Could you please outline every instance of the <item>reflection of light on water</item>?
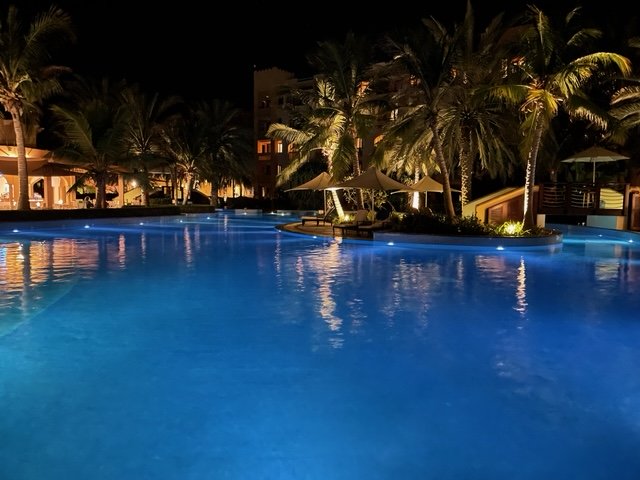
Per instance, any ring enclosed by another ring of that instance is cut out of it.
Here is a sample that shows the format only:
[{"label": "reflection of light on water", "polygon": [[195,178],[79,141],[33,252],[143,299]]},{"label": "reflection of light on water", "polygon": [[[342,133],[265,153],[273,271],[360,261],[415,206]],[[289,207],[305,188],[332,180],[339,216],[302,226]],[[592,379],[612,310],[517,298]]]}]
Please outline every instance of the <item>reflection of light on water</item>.
[{"label": "reflection of light on water", "polygon": [[126,267],[126,238],[124,234],[120,234],[118,238],[117,259],[117,263],[120,268],[123,269]]},{"label": "reflection of light on water", "polygon": [[146,235],[143,231],[140,236],[140,246],[141,254],[140,254],[142,259],[146,259],[147,245],[147,240]]},{"label": "reflection of light on water", "polygon": [[8,243],[0,245],[0,309],[2,316],[0,323],[0,335],[10,331],[18,324],[43,310],[67,293],[80,278],[92,275],[98,268],[99,249],[95,241],[62,238],[44,242]]},{"label": "reflection of light on water", "polygon": [[601,281],[607,281],[617,279],[619,275],[620,264],[617,262],[609,262],[597,261],[594,265],[594,272],[596,280]]},{"label": "reflection of light on water", "polygon": [[505,257],[498,255],[478,255],[475,259],[475,265],[478,271],[488,274],[489,277],[494,280],[503,280],[511,275],[512,275],[506,265]]},{"label": "reflection of light on water", "polygon": [[[334,348],[342,348],[344,341],[341,335],[341,329],[343,324],[343,320],[335,314],[336,309],[336,305],[332,288],[335,281],[336,274],[343,266],[341,261],[339,244],[335,242],[328,245],[326,249],[319,255],[310,255],[305,258],[307,263],[306,268],[317,275],[318,281],[318,286],[317,293],[313,295],[319,300],[319,314],[327,326],[328,330],[334,334],[329,340],[329,344]],[[296,270],[298,274],[297,282],[300,287],[305,286],[305,280],[304,276],[305,268],[300,258],[296,263]]]},{"label": "reflection of light on water", "polygon": [[184,251],[185,260],[187,265],[191,266],[193,262],[193,251],[191,239],[189,233],[189,228],[185,227],[183,231]]},{"label": "reflection of light on water", "polygon": [[526,314],[528,303],[527,305],[526,284],[526,268],[525,261],[523,257],[521,257],[517,277],[516,300],[517,300],[515,310],[523,316]]},{"label": "reflection of light on water", "polygon": [[410,306],[412,317],[418,326],[425,328],[428,323],[428,313],[432,306],[432,297],[430,293],[438,289],[445,277],[442,267],[439,263],[412,263],[402,260],[393,274],[388,289],[388,296],[382,304],[381,311],[387,319],[392,320],[396,318],[397,312],[408,308],[408,298],[412,302]]}]

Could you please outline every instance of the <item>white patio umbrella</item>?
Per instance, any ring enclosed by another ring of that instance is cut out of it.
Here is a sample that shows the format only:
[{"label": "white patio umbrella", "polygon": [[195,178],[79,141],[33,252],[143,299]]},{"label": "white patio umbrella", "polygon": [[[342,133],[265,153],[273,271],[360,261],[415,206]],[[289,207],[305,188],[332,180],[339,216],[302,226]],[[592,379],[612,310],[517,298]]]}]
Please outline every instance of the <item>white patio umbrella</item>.
[{"label": "white patio umbrella", "polygon": [[[424,192],[426,196],[428,192],[434,192],[443,193],[444,190],[443,185],[427,175],[421,179],[412,185],[411,184],[411,189],[403,189],[392,193],[405,192],[415,192],[413,191]],[[427,205],[427,200],[425,196],[425,208]],[[452,191],[460,191],[458,190],[452,189]]]},{"label": "white patio umbrella", "polygon": [[323,172],[318,175],[312,179],[302,184],[292,188],[285,190],[286,191],[291,191],[314,190],[316,191],[323,190],[323,197],[324,203],[323,205],[325,213],[327,210],[327,202],[326,193],[327,189],[331,188],[336,183],[333,179],[330,174],[326,172]]},{"label": "white patio umbrella", "polygon": [[373,209],[374,190],[386,191],[401,190],[413,192],[417,191],[412,187],[397,181],[388,176],[375,167],[371,167],[359,176],[333,186],[336,188],[354,188],[370,190],[372,198],[371,207]]},{"label": "white patio umbrella", "polygon": [[616,161],[628,159],[628,157],[598,146],[593,146],[561,161],[564,163],[590,163],[593,165],[592,181],[595,185],[596,171],[596,164],[600,163]]}]

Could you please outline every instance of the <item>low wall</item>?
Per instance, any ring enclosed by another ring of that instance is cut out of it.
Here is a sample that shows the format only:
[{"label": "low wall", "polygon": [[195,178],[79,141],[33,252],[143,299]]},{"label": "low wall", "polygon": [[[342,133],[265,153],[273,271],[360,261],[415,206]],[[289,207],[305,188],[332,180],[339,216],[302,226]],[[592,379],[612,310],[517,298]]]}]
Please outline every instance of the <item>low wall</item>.
[{"label": "low wall", "polygon": [[421,234],[413,234],[389,232],[374,232],[374,241],[389,244],[410,244],[414,246],[418,245],[427,247],[450,246],[463,247],[505,249],[540,247],[547,248],[562,247],[563,236],[561,232],[554,233],[546,236],[516,237],[477,236],[467,235],[443,235]]},{"label": "low wall", "polygon": [[34,221],[84,219],[87,218],[116,218],[146,216],[161,216],[178,215],[188,213],[204,213],[215,212],[215,207],[204,205],[168,205],[166,206],[155,206],[151,207],[135,206],[127,206],[118,208],[96,209],[98,208],[86,209],[56,209],[20,211],[18,210],[0,210],[0,222]]}]

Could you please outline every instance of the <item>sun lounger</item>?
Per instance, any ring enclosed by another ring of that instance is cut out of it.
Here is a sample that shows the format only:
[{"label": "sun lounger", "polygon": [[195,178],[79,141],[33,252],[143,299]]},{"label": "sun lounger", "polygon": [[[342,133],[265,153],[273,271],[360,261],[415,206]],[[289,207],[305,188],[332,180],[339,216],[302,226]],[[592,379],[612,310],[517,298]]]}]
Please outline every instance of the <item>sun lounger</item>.
[{"label": "sun lounger", "polygon": [[353,221],[345,223],[333,224],[333,233],[335,237],[336,231],[340,231],[341,236],[345,236],[349,231],[353,231],[357,236],[359,227],[371,223],[368,219],[368,210],[358,210]]},{"label": "sun lounger", "polygon": [[322,223],[323,224],[331,224],[332,220],[335,215],[335,209],[331,208],[325,213],[319,213],[315,215],[309,215],[300,217],[301,224],[304,225],[307,223],[315,223],[316,226],[318,226]]},{"label": "sun lounger", "polygon": [[358,235],[362,235],[367,237],[372,238],[375,231],[384,230],[389,228],[390,224],[388,220],[379,220],[372,223],[360,225],[357,227],[356,234]]}]

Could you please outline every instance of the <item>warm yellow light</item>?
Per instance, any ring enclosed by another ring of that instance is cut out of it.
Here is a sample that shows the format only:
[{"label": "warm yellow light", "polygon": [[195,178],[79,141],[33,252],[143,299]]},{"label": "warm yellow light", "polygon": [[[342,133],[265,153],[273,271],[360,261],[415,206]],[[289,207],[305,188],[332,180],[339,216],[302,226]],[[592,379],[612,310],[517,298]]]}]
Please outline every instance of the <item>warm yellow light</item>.
[{"label": "warm yellow light", "polygon": [[498,232],[503,235],[515,236],[521,234],[523,230],[523,223],[515,221],[506,221],[499,227]]}]

